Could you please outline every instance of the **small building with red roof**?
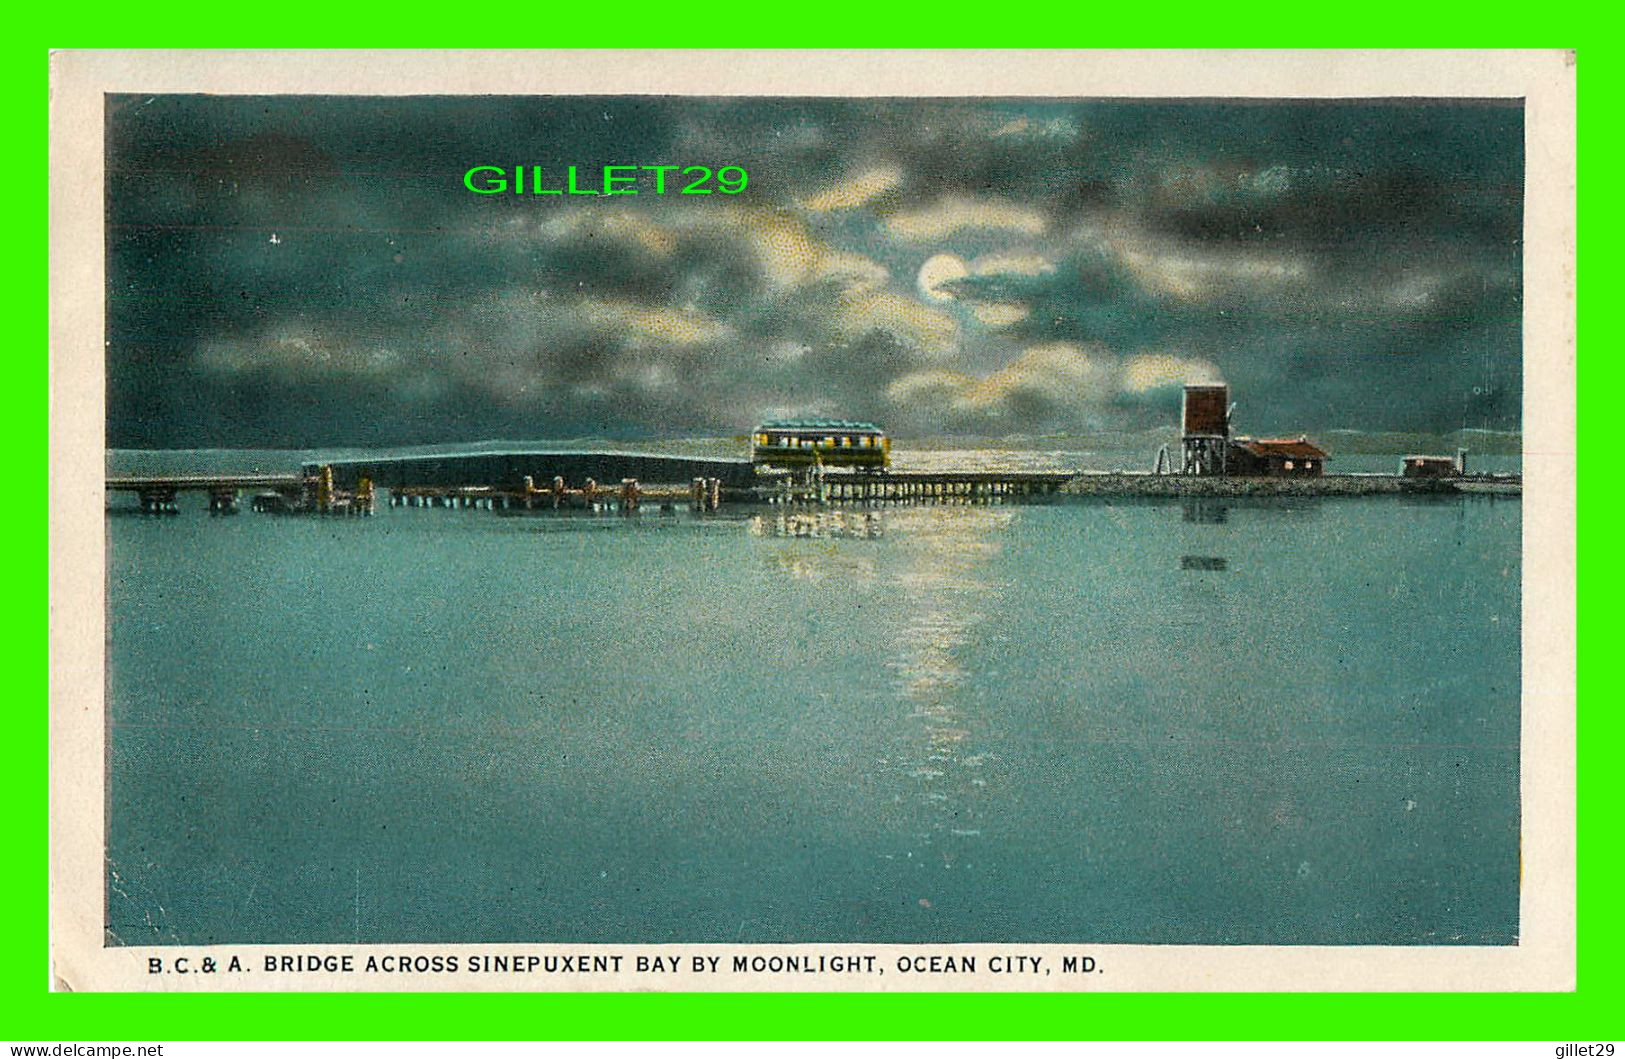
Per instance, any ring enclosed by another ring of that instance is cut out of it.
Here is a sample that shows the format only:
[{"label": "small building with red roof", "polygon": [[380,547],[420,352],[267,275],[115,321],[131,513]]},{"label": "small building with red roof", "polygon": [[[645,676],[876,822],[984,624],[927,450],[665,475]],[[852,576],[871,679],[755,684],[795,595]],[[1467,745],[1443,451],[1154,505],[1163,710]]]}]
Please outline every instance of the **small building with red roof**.
[{"label": "small building with red roof", "polygon": [[1311,477],[1323,475],[1327,453],[1309,441],[1304,434],[1296,438],[1272,439],[1234,438],[1228,449],[1227,473],[1238,476]]}]

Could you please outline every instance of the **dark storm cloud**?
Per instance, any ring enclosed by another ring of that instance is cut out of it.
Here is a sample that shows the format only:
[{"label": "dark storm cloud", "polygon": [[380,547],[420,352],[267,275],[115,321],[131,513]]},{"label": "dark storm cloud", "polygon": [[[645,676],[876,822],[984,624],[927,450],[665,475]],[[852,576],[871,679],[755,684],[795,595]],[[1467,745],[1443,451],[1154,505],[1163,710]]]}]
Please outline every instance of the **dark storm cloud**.
[{"label": "dark storm cloud", "polygon": [[[1170,388],[1190,378],[1228,378],[1257,429],[1518,427],[1520,395],[1522,111],[1502,105],[495,98],[250,98],[112,97],[108,107],[108,440],[115,445],[394,443],[475,438],[740,432],[763,414],[819,412],[877,418],[900,431],[1024,432],[1149,425],[1171,415]],[[587,199],[471,195],[459,182],[470,165],[741,164],[751,175],[745,195]]]}]

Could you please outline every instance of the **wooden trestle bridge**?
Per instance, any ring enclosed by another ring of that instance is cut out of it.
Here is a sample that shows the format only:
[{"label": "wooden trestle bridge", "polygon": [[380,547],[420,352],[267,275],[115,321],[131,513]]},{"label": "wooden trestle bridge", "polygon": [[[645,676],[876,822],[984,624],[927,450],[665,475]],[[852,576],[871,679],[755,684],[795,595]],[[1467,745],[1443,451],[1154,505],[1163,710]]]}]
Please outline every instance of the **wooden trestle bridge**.
[{"label": "wooden trestle bridge", "polygon": [[505,511],[535,511],[579,509],[633,513],[648,505],[669,511],[680,505],[699,511],[717,511],[724,503],[881,505],[931,503],[987,503],[1014,502],[1055,494],[1074,475],[1064,472],[899,472],[796,474],[789,473],[693,477],[685,481],[648,483],[628,477],[602,484],[591,476],[570,484],[559,474],[541,486],[531,474],[510,485],[448,482],[442,466],[438,481],[416,484],[398,477],[385,488],[367,476],[336,483],[332,466],[309,466],[298,474],[109,476],[107,491],[136,493],[143,512],[155,514],[177,512],[180,492],[207,492],[211,514],[235,514],[243,492],[253,492],[255,510],[323,514],[371,514],[381,493],[391,507],[474,508]]},{"label": "wooden trestle bridge", "polygon": [[247,490],[271,492],[292,500],[300,496],[306,487],[305,477],[297,474],[249,474],[240,475],[110,476],[106,482],[107,492],[130,492],[138,495],[142,511],[149,513],[175,513],[178,509],[178,497],[181,492],[196,491],[209,493],[209,509],[215,513],[235,513],[241,493]]}]

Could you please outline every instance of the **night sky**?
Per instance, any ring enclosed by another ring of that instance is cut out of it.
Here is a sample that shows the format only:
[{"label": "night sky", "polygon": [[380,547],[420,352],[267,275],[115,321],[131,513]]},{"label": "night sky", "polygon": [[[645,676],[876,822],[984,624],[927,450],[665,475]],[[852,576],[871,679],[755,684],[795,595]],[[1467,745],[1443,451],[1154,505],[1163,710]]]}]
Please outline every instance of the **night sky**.
[{"label": "night sky", "polygon": [[[1234,387],[1238,427],[1253,433],[1520,427],[1523,110],[1515,103],[1275,103],[475,97],[401,98],[138,96],[107,99],[108,444],[119,447],[386,445],[488,439],[739,435],[767,416],[801,414],[873,419],[897,435],[1012,435],[1142,428],[1173,422],[1181,382],[1223,380]],[[750,173],[744,194],[591,197],[475,196],[461,182],[471,165],[581,167],[587,184],[603,164],[741,165]]]}]

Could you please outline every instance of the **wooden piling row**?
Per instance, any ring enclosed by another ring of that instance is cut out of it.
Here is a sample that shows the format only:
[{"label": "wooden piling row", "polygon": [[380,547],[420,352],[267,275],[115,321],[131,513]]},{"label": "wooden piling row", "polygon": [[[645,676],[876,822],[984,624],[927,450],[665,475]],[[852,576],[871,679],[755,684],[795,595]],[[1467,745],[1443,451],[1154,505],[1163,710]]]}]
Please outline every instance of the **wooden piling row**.
[{"label": "wooden piling row", "polygon": [[662,511],[674,511],[679,501],[688,500],[698,510],[717,510],[722,500],[721,479],[702,479],[691,489],[646,488],[636,479],[623,479],[614,490],[604,489],[595,479],[587,478],[580,489],[570,488],[562,477],[555,477],[546,489],[537,489],[532,478],[526,477],[519,488],[410,486],[391,489],[388,501],[390,507],[473,508],[489,510],[550,510],[579,509],[631,513],[640,510],[645,501],[656,502]]},{"label": "wooden piling row", "polygon": [[176,514],[179,510],[177,500],[178,490],[170,487],[158,486],[150,488],[145,488],[138,491],[142,512],[148,514]]},{"label": "wooden piling row", "polygon": [[353,494],[337,489],[332,465],[324,465],[314,477],[306,479],[300,503],[296,510],[324,515],[369,516],[374,513],[376,493],[371,478],[361,477]]},{"label": "wooden piling row", "polygon": [[352,513],[369,516],[375,513],[376,491],[371,478],[364,476],[359,479],[352,505]]},{"label": "wooden piling row", "polygon": [[952,503],[968,504],[997,503],[1055,494],[1066,479],[1065,475],[1024,474],[926,475],[859,475],[814,476],[798,478],[787,475],[765,491],[768,500],[780,503],[806,502],[823,503],[888,504]]},{"label": "wooden piling row", "polygon": [[[785,476],[755,490],[759,497],[784,504],[794,503],[841,504],[995,503],[1057,493],[1067,474],[827,474],[815,472],[804,476]],[[546,489],[538,488],[533,478],[526,476],[517,490],[481,486],[412,486],[390,489],[389,506],[506,510],[522,510],[579,508],[594,511],[615,510],[627,515],[639,511],[645,499],[657,504],[662,513],[672,513],[683,499],[695,513],[716,512],[723,501],[722,479],[694,477],[686,488],[645,489],[637,479],[623,478],[615,492],[604,490],[590,477],[579,489],[571,488],[562,476],[554,476]],[[354,495],[336,490],[330,465],[307,480],[301,509],[321,513],[372,514],[376,492],[371,479],[361,478]],[[211,500],[211,510],[235,510],[236,499],[223,491]],[[164,498],[143,493],[144,510],[163,510]]]},{"label": "wooden piling row", "polygon": [[694,477],[690,485],[689,500],[691,509],[697,512],[715,512],[721,506],[721,480],[717,478]]},{"label": "wooden piling row", "polygon": [[209,490],[209,511],[212,516],[231,515],[239,514],[239,491],[233,487],[214,487]]}]

